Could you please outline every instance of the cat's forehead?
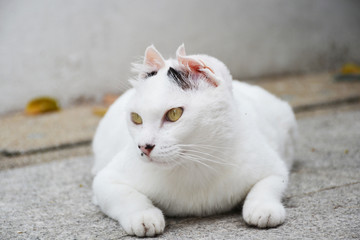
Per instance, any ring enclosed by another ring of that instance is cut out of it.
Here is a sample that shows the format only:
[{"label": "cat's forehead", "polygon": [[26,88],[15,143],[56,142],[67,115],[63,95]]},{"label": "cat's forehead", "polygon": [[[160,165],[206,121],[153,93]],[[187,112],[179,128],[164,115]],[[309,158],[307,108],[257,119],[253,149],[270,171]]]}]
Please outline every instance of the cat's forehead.
[{"label": "cat's forehead", "polygon": [[137,89],[138,94],[143,95],[164,94],[168,93],[169,92],[177,92],[178,89],[174,88],[167,74],[167,69],[163,68],[165,69],[160,69],[157,73],[152,76],[145,79],[140,80]]},{"label": "cat's forehead", "polygon": [[137,87],[139,94],[152,94],[156,92],[159,94],[165,94],[171,92],[172,94],[176,94],[182,92],[181,90],[187,90],[191,88],[191,85],[183,71],[180,68],[178,63],[172,59],[166,60],[166,65],[162,68],[157,71],[152,71],[142,75],[146,77],[144,77],[138,81]]},{"label": "cat's forehead", "polygon": [[167,69],[162,69],[155,75],[141,81],[136,88],[136,92],[134,98],[134,105],[139,106],[145,106],[152,107],[159,106],[157,107],[166,106],[170,106],[179,104],[185,100],[187,93],[181,88],[176,84],[171,79],[168,75],[169,68]]}]

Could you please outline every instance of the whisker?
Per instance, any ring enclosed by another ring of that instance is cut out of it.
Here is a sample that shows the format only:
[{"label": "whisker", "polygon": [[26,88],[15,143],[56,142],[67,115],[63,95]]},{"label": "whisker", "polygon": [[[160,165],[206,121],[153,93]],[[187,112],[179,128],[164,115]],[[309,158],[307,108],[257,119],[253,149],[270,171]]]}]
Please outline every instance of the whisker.
[{"label": "whisker", "polygon": [[225,156],[226,151],[204,147],[200,147],[196,146],[197,147],[186,146],[180,147],[182,150],[187,151],[195,151],[204,152],[202,153],[210,152],[224,156]]},{"label": "whisker", "polygon": [[[193,153],[193,155],[200,157],[204,160],[219,164],[231,166],[236,167],[238,166],[231,163],[227,162],[223,159],[220,158],[216,156],[211,155],[211,154],[195,150],[185,150],[188,152]],[[204,156],[199,156],[195,154],[199,154],[206,155]],[[206,158],[205,156],[207,156],[211,158]]]},{"label": "whisker", "polygon": [[182,156],[184,159],[189,160],[196,163],[200,164],[214,171],[218,171],[209,165],[201,161],[198,161],[203,159],[199,158],[197,157],[199,156],[186,154],[181,153],[180,156]]},{"label": "whisker", "polygon": [[200,157],[197,155],[192,155],[190,156],[196,157],[200,160],[207,162],[208,162],[224,166],[230,166],[235,168],[239,167],[237,166],[236,165],[224,162],[216,161],[216,160],[204,157]]},{"label": "whisker", "polygon": [[199,147],[203,148],[216,149],[220,149],[229,150],[233,148],[228,147],[214,146],[210,145],[198,144],[177,144],[177,146],[184,147]]},{"label": "whisker", "polygon": [[220,161],[220,162],[224,162],[224,160],[218,157],[211,155],[211,154],[200,151],[189,149],[185,151],[191,153],[192,153],[196,155],[196,153],[205,155],[206,156],[211,157]]}]

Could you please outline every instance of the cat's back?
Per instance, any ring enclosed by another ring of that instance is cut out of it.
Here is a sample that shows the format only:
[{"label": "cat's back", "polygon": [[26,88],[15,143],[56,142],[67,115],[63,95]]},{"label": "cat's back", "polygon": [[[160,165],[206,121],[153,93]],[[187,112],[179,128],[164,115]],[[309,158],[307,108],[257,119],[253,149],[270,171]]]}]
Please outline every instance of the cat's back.
[{"label": "cat's back", "polygon": [[236,102],[246,103],[252,106],[257,113],[266,114],[267,117],[271,118],[280,115],[287,114],[291,114],[292,112],[291,108],[288,103],[275,96],[269,92],[258,86],[235,80],[233,80],[233,92]]},{"label": "cat's back", "polygon": [[104,167],[105,167],[108,162],[120,151],[124,148],[131,138],[127,128],[126,117],[126,108],[130,99],[135,92],[135,89],[130,89],[117,99],[110,107],[105,115],[101,120],[99,124],[95,133],[92,146],[94,154],[94,165],[92,171],[94,175]]},{"label": "cat's back", "polygon": [[256,127],[260,134],[264,137],[271,147],[275,149],[285,161],[290,168],[293,155],[294,142],[297,134],[297,126],[294,114],[289,104],[260,87],[233,80],[233,92],[235,101],[238,107],[238,110],[242,119],[247,118],[252,122],[251,125]]}]

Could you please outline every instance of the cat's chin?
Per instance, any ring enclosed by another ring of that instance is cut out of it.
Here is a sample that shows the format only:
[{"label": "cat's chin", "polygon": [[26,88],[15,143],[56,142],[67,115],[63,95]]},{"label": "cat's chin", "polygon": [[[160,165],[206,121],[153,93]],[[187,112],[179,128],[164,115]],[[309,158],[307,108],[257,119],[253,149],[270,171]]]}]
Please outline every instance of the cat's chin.
[{"label": "cat's chin", "polygon": [[158,159],[150,157],[145,157],[147,158],[143,158],[142,160],[149,164],[152,164],[156,166],[167,168],[172,168],[176,166],[176,163],[173,161],[162,161]]}]

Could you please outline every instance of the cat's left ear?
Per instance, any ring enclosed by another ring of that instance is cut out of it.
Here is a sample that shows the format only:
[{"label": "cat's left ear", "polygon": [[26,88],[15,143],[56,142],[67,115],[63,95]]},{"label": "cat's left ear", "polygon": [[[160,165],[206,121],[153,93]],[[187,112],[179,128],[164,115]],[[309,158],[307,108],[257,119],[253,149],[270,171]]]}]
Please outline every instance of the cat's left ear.
[{"label": "cat's left ear", "polygon": [[186,68],[193,74],[200,74],[204,76],[209,83],[215,87],[219,86],[220,82],[218,78],[216,76],[213,70],[202,61],[193,56],[186,56],[186,54],[184,44],[183,44],[177,49],[176,54],[178,62]]},{"label": "cat's left ear", "polygon": [[165,66],[165,61],[161,54],[159,53],[153,45],[147,47],[145,53],[144,62],[142,63],[154,71],[157,71]]}]

